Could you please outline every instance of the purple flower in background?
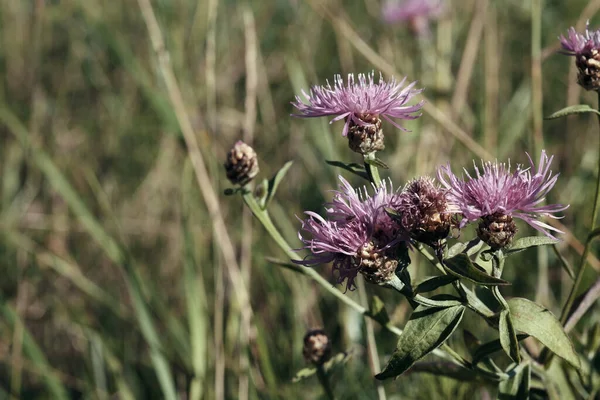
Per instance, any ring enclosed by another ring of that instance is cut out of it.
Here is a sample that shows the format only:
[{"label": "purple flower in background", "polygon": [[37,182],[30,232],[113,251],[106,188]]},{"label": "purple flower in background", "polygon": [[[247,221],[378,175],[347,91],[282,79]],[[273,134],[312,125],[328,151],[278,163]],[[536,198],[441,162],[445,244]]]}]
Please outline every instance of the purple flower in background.
[{"label": "purple flower in background", "polygon": [[429,32],[429,20],[439,18],[445,9],[443,0],[386,0],[382,6],[382,20],[387,23],[408,22],[417,35],[427,35]]},{"label": "purple flower in background", "polygon": [[564,54],[575,56],[575,62],[578,69],[578,83],[587,90],[599,91],[600,87],[600,30],[590,30],[588,21],[585,32],[582,34],[576,32],[575,28],[571,27],[568,31],[567,37],[560,35],[560,41]]},{"label": "purple flower in background", "polygon": [[402,241],[398,224],[390,218],[385,209],[393,202],[396,195],[383,184],[372,197],[355,190],[345,179],[340,176],[340,186],[331,203],[326,204],[327,219],[311,211],[305,212],[309,217],[302,221],[302,230],[311,236],[306,238],[300,231],[298,236],[305,245],[304,249],[310,250],[312,254],[297,263],[308,266],[325,263],[333,262],[333,268],[338,274],[338,284],[347,279],[347,289],[353,290],[355,286],[354,280],[358,273],[362,273],[369,282],[380,284],[392,278],[398,262],[393,255],[396,247]]},{"label": "purple flower in background", "polygon": [[463,215],[462,225],[482,218],[478,233],[483,240],[488,234],[500,233],[505,236],[495,247],[503,247],[511,241],[516,229],[511,217],[522,219],[535,229],[549,237],[555,238],[549,231],[562,232],[538,219],[543,215],[555,218],[561,218],[552,214],[565,210],[568,206],[559,204],[539,205],[557,181],[558,174],[552,175],[550,167],[553,157],[549,158],[543,150],[537,169],[528,154],[530,168],[523,168],[520,164],[512,174],[509,166],[503,163],[483,163],[481,172],[476,165],[474,178],[465,170],[468,179],[461,179],[452,173],[449,165],[443,166],[438,169],[438,179],[448,190],[449,201],[455,204]]},{"label": "purple flower in background", "polygon": [[[335,116],[331,122],[345,119],[345,125],[342,134],[346,137],[349,133],[361,137],[364,143],[364,134],[369,134],[369,147],[360,151],[353,149],[364,154],[382,149],[383,144],[381,138],[373,136],[381,132],[381,117],[385,119],[401,130],[406,130],[391,119],[414,119],[421,115],[415,113],[419,112],[423,105],[423,101],[413,105],[406,105],[416,94],[420,93],[423,89],[413,89],[416,83],[415,81],[404,87],[405,78],[398,83],[393,77],[389,82],[384,81],[381,75],[378,84],[374,80],[374,72],[367,75],[359,74],[356,82],[353,74],[349,74],[347,84],[343,82],[341,75],[335,75],[333,88],[328,81],[326,86],[313,86],[308,93],[302,92],[307,104],[297,95],[295,102],[290,103],[300,112],[292,116],[305,117]],[[365,128],[371,128],[372,132],[364,132]],[[371,143],[379,140],[381,143]]]}]

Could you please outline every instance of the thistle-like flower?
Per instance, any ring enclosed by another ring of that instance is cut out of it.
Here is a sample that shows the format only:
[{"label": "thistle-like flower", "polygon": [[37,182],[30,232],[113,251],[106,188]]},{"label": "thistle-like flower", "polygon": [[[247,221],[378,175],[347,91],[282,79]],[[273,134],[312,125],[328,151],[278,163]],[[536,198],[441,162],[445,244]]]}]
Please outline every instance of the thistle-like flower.
[{"label": "thistle-like flower", "polygon": [[413,105],[406,104],[423,89],[413,89],[415,81],[404,87],[406,77],[398,83],[393,77],[389,82],[384,81],[381,75],[378,84],[374,80],[374,72],[367,75],[358,73],[358,82],[356,82],[353,74],[349,74],[345,85],[340,74],[335,76],[333,88],[328,81],[326,86],[313,86],[308,93],[301,91],[308,103],[303,102],[299,95],[292,104],[300,113],[292,116],[308,117],[335,116],[331,122],[346,119],[342,135],[348,137],[350,147],[353,151],[363,154],[367,154],[384,149],[384,139],[381,127],[381,118],[385,119],[401,130],[407,130],[391,119],[414,119],[420,116],[419,112],[423,105],[423,101]]},{"label": "thistle-like flower", "polygon": [[582,34],[577,33],[575,28],[571,27],[568,31],[567,37],[560,35],[560,41],[564,54],[575,56],[575,61],[578,71],[578,83],[587,90],[591,90],[596,91],[600,90],[600,29],[596,30],[590,30],[588,21],[585,32]]},{"label": "thistle-like flower", "polygon": [[439,247],[440,241],[446,238],[449,233],[453,214],[461,210],[449,203],[447,197],[447,190],[439,187],[431,177],[420,177],[409,182],[395,200],[392,207],[403,230],[413,239],[431,246],[435,248]]},{"label": "thistle-like flower", "polygon": [[355,279],[359,272],[371,283],[382,284],[391,280],[398,265],[396,251],[403,239],[399,225],[384,210],[394,202],[395,195],[383,184],[371,198],[364,192],[357,191],[340,175],[340,186],[332,202],[326,205],[327,219],[316,213],[307,211],[308,218],[302,221],[302,230],[311,236],[306,238],[299,231],[299,237],[305,245],[304,249],[310,250],[312,254],[297,263],[308,266],[324,263],[333,262],[333,269],[338,275],[338,284],[347,280],[347,289],[353,290],[355,286]]},{"label": "thistle-like flower", "polygon": [[408,22],[412,30],[419,35],[425,35],[429,34],[429,20],[436,19],[444,12],[444,4],[442,0],[387,0],[382,6],[382,20],[388,23]]},{"label": "thistle-like flower", "polygon": [[557,229],[539,220],[539,216],[548,216],[552,218],[561,218],[552,214],[565,210],[569,206],[558,204],[540,205],[557,181],[558,174],[553,175],[550,166],[554,157],[548,157],[543,150],[537,169],[528,153],[530,168],[524,168],[520,164],[512,174],[509,165],[502,163],[482,163],[483,173],[475,166],[475,176],[473,177],[465,170],[468,179],[460,179],[452,173],[449,164],[438,169],[438,179],[448,191],[448,200],[460,209],[463,216],[461,227],[470,222],[481,219],[478,230],[478,236],[493,248],[501,248],[510,244],[517,230],[512,217],[521,219],[550,238],[556,239],[549,231],[563,233]]}]

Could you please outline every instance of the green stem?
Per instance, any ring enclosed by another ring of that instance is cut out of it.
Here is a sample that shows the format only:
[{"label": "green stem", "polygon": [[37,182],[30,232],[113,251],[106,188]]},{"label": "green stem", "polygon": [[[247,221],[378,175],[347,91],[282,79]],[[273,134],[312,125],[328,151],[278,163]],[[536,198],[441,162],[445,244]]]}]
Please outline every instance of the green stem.
[{"label": "green stem", "polygon": [[375,153],[371,153],[364,156],[364,161],[365,159],[364,165],[370,181],[377,187],[381,187],[381,180],[377,166],[374,165],[368,162],[370,160],[375,160]]},{"label": "green stem", "polygon": [[330,400],[334,400],[335,398],[332,390],[330,384],[328,375],[323,366],[324,365],[317,365],[317,376],[321,385],[323,388],[328,399]]},{"label": "green stem", "polygon": [[[578,272],[566,303],[563,308],[560,321],[564,325],[569,315],[575,299],[580,285],[584,275],[587,264],[586,262],[590,248],[591,241],[589,238],[586,242],[582,256],[579,263]],[[600,137],[598,143],[599,144],[598,153],[598,167],[595,196],[591,223],[592,231],[596,229],[596,222],[598,214],[598,207],[600,196]],[[598,92],[598,104],[600,108],[600,92]],[[600,115],[598,115],[599,123],[600,126]]]}]

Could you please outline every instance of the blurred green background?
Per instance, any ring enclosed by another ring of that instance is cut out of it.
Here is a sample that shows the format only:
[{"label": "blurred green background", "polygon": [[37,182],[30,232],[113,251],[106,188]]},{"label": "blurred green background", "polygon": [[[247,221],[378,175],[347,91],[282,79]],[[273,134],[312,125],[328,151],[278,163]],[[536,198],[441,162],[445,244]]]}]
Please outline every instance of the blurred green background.
[{"label": "blurred green background", "polygon": [[[270,208],[273,219],[294,248],[300,247],[296,234],[303,210],[321,211],[340,172],[323,161],[362,162],[341,137],[342,121],[329,126],[327,118],[307,120],[290,117],[294,95],[339,73],[381,71],[383,75],[419,81],[428,102],[420,119],[404,124],[411,132],[403,133],[384,122],[387,149],[378,156],[391,167],[382,173],[400,187],[411,177],[434,173],[437,166],[450,160],[456,172],[482,158],[526,162],[526,150],[537,160],[542,147],[555,156],[553,169],[562,175],[547,202],[571,204],[561,222],[568,231],[558,249],[574,265],[589,227],[596,170],[598,131],[595,118],[586,115],[545,122],[541,117],[573,103],[597,104],[595,96],[578,88],[573,59],[558,54],[558,36],[572,26],[582,29],[589,18],[593,25],[600,1],[482,0],[449,1],[440,21],[431,21],[431,36],[416,38],[406,23],[382,24],[380,1],[300,0],[1,0],[0,11],[0,398],[116,398],[265,399],[318,398],[323,395],[315,376],[292,384],[293,375],[306,365],[301,355],[302,337],[308,328],[322,327],[329,333],[335,352],[351,350],[353,357],[331,377],[340,398],[395,398],[489,398],[495,389],[429,375],[409,374],[378,388],[373,378],[394,348],[397,337],[364,320],[307,278],[268,262],[264,257],[286,257],[244,209],[241,198],[223,196],[227,183],[222,166],[227,150],[240,137],[253,144],[259,156],[261,178],[269,178],[288,160],[295,161]],[[504,293],[537,300],[559,315],[571,284],[550,249],[524,252],[506,267],[506,278],[514,283]],[[363,304],[374,293],[383,298],[395,325],[402,327],[410,312],[407,302],[377,287],[346,293]],[[415,254],[411,270],[414,280],[435,272]],[[464,325],[483,338],[492,338],[493,333],[467,314]],[[371,369],[367,338],[372,334],[377,339],[379,364]],[[457,331],[449,343],[462,352],[462,334]],[[587,282],[593,280],[600,263],[594,258]],[[595,321],[598,314],[590,313],[581,328]],[[330,280],[329,266],[317,269]],[[521,235],[532,232],[520,224]]]}]

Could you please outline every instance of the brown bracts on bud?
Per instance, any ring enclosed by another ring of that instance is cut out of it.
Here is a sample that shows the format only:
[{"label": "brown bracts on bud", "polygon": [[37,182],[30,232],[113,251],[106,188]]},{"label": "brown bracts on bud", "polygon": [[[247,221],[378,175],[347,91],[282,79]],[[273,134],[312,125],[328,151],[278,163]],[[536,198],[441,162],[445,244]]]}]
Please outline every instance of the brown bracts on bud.
[{"label": "brown bracts on bud", "polygon": [[349,124],[347,136],[350,149],[360,154],[364,155],[383,150],[385,148],[384,141],[384,136],[382,126],[382,122],[378,115],[365,114],[358,117],[359,122],[351,121]]},{"label": "brown bracts on bud", "polygon": [[453,216],[446,197],[446,191],[437,186],[432,178],[428,177],[420,177],[409,182],[398,197],[395,204],[394,209],[398,216],[399,221],[402,227],[411,238],[422,243],[435,247],[439,245],[440,241],[446,238],[449,234]]},{"label": "brown bracts on bud", "polygon": [[315,329],[308,331],[304,337],[304,341],[303,354],[305,359],[309,362],[315,365],[321,365],[327,361],[328,361],[331,355],[331,345],[329,339],[323,330],[319,329]]},{"label": "brown bracts on bud", "polygon": [[597,49],[593,48],[588,51],[576,55],[576,64],[578,71],[578,82],[585,90],[596,91],[600,90],[600,53]]},{"label": "brown bracts on bud", "polygon": [[477,229],[477,234],[480,239],[487,244],[494,250],[501,249],[506,247],[511,244],[514,237],[517,232],[517,228],[512,217],[501,213],[495,213],[495,214],[482,217]]},{"label": "brown bracts on bud", "polygon": [[237,141],[228,154],[227,159],[224,165],[227,177],[233,184],[237,184],[243,186],[250,182],[258,174],[259,170],[257,155],[253,148],[242,141]]},{"label": "brown bracts on bud", "polygon": [[367,282],[374,284],[381,285],[386,283],[391,280],[394,276],[395,271],[398,266],[398,260],[392,255],[386,254],[390,251],[381,251],[373,240],[371,240],[363,245],[356,255],[352,258],[352,262],[359,270]]}]

